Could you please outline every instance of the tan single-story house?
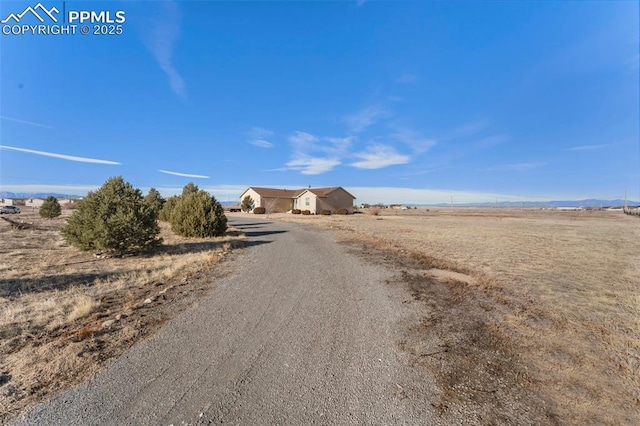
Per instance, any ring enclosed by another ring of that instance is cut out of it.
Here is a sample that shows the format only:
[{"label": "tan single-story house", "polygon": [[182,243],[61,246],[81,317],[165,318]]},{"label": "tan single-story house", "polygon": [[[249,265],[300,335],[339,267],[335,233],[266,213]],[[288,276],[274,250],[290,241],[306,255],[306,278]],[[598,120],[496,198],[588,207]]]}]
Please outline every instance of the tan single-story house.
[{"label": "tan single-story house", "polygon": [[9,206],[13,206],[14,204],[13,199],[7,198],[0,198],[0,207]]},{"label": "tan single-story house", "polygon": [[254,202],[254,207],[264,207],[268,211],[273,213],[278,212],[286,212],[292,210],[294,205],[294,201],[297,196],[302,190],[295,190],[268,188],[255,187],[248,187],[240,196],[240,200],[242,200],[249,195]]},{"label": "tan single-story house", "polygon": [[341,187],[330,187],[328,188],[309,188],[303,191],[295,200],[294,207],[301,210],[310,210],[313,214],[326,210],[333,212],[341,208],[344,208],[353,211],[355,197],[351,194]]},{"label": "tan single-story house", "polygon": [[355,197],[341,187],[311,188],[298,189],[294,190],[256,187],[248,187],[240,196],[240,200],[244,199],[248,195],[254,200],[254,207],[265,207],[267,211],[273,213],[290,211],[294,209],[304,210],[308,210],[313,214],[319,213],[323,210],[329,210],[333,212],[341,208],[353,210]]}]

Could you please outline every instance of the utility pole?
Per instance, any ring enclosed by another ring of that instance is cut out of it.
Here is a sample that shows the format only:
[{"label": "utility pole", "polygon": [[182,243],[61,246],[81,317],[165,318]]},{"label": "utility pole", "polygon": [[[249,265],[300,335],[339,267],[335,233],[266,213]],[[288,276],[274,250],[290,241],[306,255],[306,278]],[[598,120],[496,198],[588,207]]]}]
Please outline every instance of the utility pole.
[{"label": "utility pole", "polygon": [[451,209],[453,209],[453,195],[451,195]]}]

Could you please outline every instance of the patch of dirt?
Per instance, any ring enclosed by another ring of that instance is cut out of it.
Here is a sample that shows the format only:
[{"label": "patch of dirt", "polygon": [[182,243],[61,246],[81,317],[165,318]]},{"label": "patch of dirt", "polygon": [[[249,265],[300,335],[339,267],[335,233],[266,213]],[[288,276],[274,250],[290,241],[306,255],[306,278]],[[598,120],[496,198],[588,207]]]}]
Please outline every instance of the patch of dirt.
[{"label": "patch of dirt", "polygon": [[522,349],[516,346],[504,325],[502,307],[483,292],[469,285],[465,275],[450,271],[439,272],[440,281],[429,275],[433,273],[428,259],[420,259],[415,256],[402,256],[397,253],[375,248],[350,240],[354,252],[372,263],[390,266],[400,271],[400,281],[389,282],[389,286],[403,284],[412,297],[411,303],[419,303],[425,312],[421,322],[410,326],[398,344],[403,351],[409,354],[413,363],[428,370],[434,375],[441,390],[440,399],[431,402],[446,423],[456,424],[462,418],[468,424],[561,424],[555,405],[547,395],[543,395],[536,383],[535,374],[519,355]]},{"label": "patch of dirt", "polygon": [[451,280],[461,282],[467,284],[476,284],[476,279],[470,275],[456,272],[452,271],[435,268],[431,268],[426,271],[427,275],[439,281],[447,282]]}]

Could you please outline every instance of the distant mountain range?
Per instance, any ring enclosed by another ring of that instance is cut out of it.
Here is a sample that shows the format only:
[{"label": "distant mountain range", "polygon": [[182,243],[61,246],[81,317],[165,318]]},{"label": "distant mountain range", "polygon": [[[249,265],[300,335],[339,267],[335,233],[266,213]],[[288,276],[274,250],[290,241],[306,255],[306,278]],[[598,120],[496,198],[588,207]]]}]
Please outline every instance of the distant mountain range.
[{"label": "distant mountain range", "polygon": [[[59,199],[78,199],[83,198],[82,196],[65,194],[57,193],[17,193],[6,191],[0,191],[0,198],[22,199],[39,198],[45,199],[49,196],[53,196]],[[234,205],[239,204],[239,202],[231,201],[219,201],[223,205]]]},{"label": "distant mountain range", "polygon": [[59,199],[75,199],[82,198],[81,196],[56,193],[17,193],[6,191],[0,191],[0,198],[24,199],[29,198],[46,198],[49,196],[53,196]]},{"label": "distant mountain range", "polygon": [[[585,208],[590,207],[622,207],[626,202],[622,199],[607,200],[597,199],[584,199],[582,200],[566,200],[544,201],[505,202],[491,203],[492,202],[478,203],[453,203],[457,207],[479,207],[526,208],[548,208],[571,207],[581,207]],[[640,201],[627,200],[627,206],[640,206]],[[452,204],[446,203],[433,204],[433,206],[444,207],[448,207]]]}]

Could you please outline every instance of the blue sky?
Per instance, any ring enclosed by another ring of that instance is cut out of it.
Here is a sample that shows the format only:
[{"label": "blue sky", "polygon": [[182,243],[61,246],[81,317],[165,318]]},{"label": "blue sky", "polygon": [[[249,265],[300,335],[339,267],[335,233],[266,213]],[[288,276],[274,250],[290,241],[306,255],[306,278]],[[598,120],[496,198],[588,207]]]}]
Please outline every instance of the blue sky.
[{"label": "blue sky", "polygon": [[[41,1],[46,9],[126,12],[122,35],[0,35],[0,191],[48,191],[81,194],[100,185],[110,176],[121,175],[143,191],[152,186],[169,196],[191,180],[223,201],[234,200],[246,186],[304,187],[309,186],[344,186],[362,202],[450,202],[504,201],[597,198],[640,198],[639,97],[639,14],[637,2],[482,2],[301,1],[295,2],[120,1],[116,2]],[[1,1],[0,20],[39,3]],[[20,23],[39,24],[33,16],[26,15]]]}]

